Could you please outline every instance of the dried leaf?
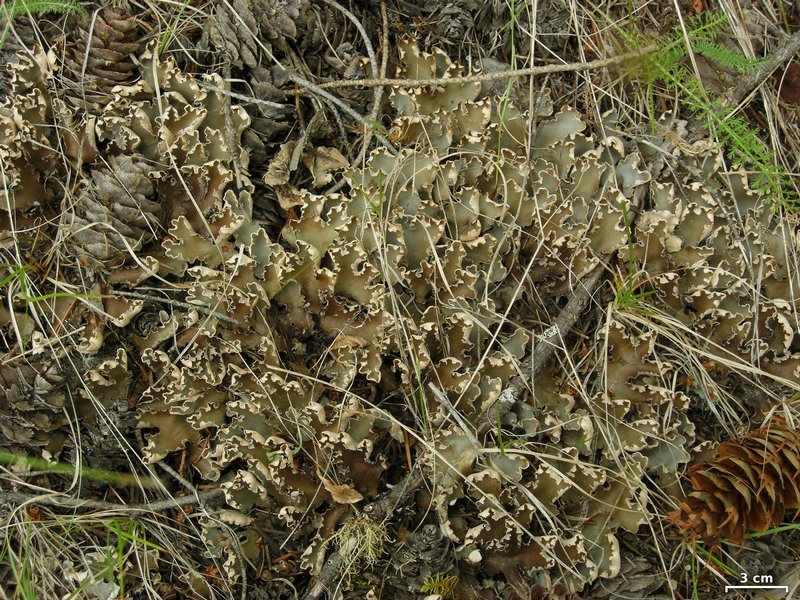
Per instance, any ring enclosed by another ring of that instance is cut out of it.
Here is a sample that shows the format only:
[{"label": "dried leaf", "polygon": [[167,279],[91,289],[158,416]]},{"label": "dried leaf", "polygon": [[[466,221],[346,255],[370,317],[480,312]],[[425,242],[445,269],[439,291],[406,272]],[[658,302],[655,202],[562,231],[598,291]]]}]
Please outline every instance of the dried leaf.
[{"label": "dried leaf", "polygon": [[342,504],[354,504],[363,500],[364,498],[362,494],[361,494],[351,486],[346,484],[337,484],[330,480],[322,476],[318,472],[318,476],[324,487],[331,495],[332,499],[336,502]]},{"label": "dried leaf", "polygon": [[789,104],[796,105],[800,105],[800,63],[791,61],[782,74],[776,75],[779,79],[780,83],[779,93],[781,100]]},{"label": "dried leaf", "polygon": [[319,147],[307,150],[303,158],[304,163],[312,173],[314,187],[321,187],[329,183],[332,179],[332,172],[342,169],[348,166],[349,162],[341,153],[338,149],[331,147]]},{"label": "dried leaf", "polygon": [[281,145],[277,154],[273,157],[268,166],[267,171],[264,177],[264,181],[267,185],[274,186],[278,186],[288,184],[290,173],[289,165],[296,143],[291,141]]}]

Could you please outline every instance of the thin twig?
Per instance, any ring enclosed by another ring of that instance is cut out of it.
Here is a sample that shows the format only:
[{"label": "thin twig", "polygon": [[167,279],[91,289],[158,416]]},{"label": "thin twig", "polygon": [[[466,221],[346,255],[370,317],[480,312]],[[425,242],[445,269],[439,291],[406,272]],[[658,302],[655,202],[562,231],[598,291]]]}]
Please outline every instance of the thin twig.
[{"label": "thin twig", "polygon": [[[421,486],[424,480],[424,476],[418,464],[401,481],[375,501],[365,506],[363,512],[377,522],[383,521],[389,518],[393,512],[409,494]],[[329,555],[322,569],[310,589],[304,597],[304,600],[317,600],[325,591],[329,589],[335,579],[341,575],[342,564],[344,559],[342,551],[336,551]]]},{"label": "thin twig", "polygon": [[368,515],[375,521],[383,521],[388,518],[407,496],[421,486],[424,480],[424,476],[418,462],[414,468],[402,480],[376,500],[364,507],[363,512]]},{"label": "thin twig", "polygon": [[239,321],[201,305],[192,304],[176,300],[164,298],[127,291],[114,290],[113,295],[115,296],[146,300],[178,307],[195,310],[203,314],[214,317],[234,325],[239,325]]},{"label": "thin twig", "polygon": [[[236,184],[239,189],[245,189],[245,180],[244,169],[241,161],[240,146],[236,138],[231,102],[231,96],[225,93],[223,102],[224,124],[224,139],[232,158],[236,179]],[[229,89],[231,86],[232,70],[229,56],[225,56],[223,67],[223,79]]]},{"label": "thin twig", "polygon": [[[388,17],[386,4],[386,0],[381,0],[380,5],[382,19],[381,60],[379,78],[385,78],[388,66],[389,45],[388,22]],[[371,121],[377,122],[384,91],[383,86],[376,86],[372,110],[370,116]],[[362,152],[365,153],[371,139],[374,130],[370,127],[367,131]]]},{"label": "thin twig", "polygon": [[[365,117],[361,115],[343,101],[325,90],[294,73],[287,72],[286,77],[290,80],[310,90],[319,96],[339,107],[342,111],[365,127],[370,127]],[[375,135],[381,142],[385,146],[390,149],[393,153],[397,151],[394,146],[385,136],[376,132]]]},{"label": "thin twig", "polygon": [[590,274],[580,281],[573,291],[572,295],[566,306],[562,309],[550,328],[546,330],[547,336],[539,335],[539,344],[535,344],[530,363],[530,379],[536,378],[553,358],[556,349],[563,346],[563,340],[577,322],[580,316],[586,308],[600,282],[604,269],[602,264],[598,264]]},{"label": "thin twig", "polygon": [[336,551],[327,557],[325,564],[310,589],[304,597],[304,600],[317,600],[330,586],[335,579],[340,576],[343,561],[343,557],[340,551]]},{"label": "thin twig", "polygon": [[[359,164],[363,161],[374,133],[374,127],[377,121],[384,90],[384,86],[376,86],[374,94],[373,105],[370,115],[370,119],[372,126],[367,127],[361,153],[356,163]],[[385,0],[381,0],[382,30],[381,49],[382,53],[380,71],[376,78],[385,78],[388,65],[388,56],[389,52],[388,43],[388,18]]]},{"label": "thin twig", "polygon": [[800,31],[784,39],[777,49],[771,53],[769,58],[763,66],[752,73],[742,75],[740,80],[730,95],[726,97],[725,102],[726,106],[732,106],[738,104],[755,89],[759,87],[772,73],[795,55],[800,49]]},{"label": "thin twig", "polygon": [[[564,347],[564,338],[573,328],[591,300],[594,293],[602,280],[604,269],[603,265],[611,259],[614,254],[602,255],[599,264],[576,285],[567,304],[560,312],[550,327],[536,337],[539,343],[535,343],[530,360],[520,367],[520,374],[510,379],[507,385],[501,392],[495,402],[491,403],[484,414],[484,427],[494,427],[496,405],[503,415],[519,400],[554,357],[556,349]],[[633,196],[629,211],[629,219],[628,226],[631,232],[635,221],[643,202],[644,196],[649,187],[649,183],[643,183],[637,189]],[[655,165],[650,168],[651,181],[656,175]]]},{"label": "thin twig", "polygon": [[269,108],[273,110],[278,110],[287,111],[287,104],[269,101],[231,91],[214,85],[204,81],[196,81],[197,85],[202,88],[207,89],[244,102],[251,103]]},{"label": "thin twig", "polygon": [[162,460],[155,463],[155,464],[170,475],[188,492],[193,494],[197,494],[197,490],[195,486],[181,475],[174,469]]},{"label": "thin twig", "polygon": [[196,495],[177,498],[170,498],[156,502],[137,504],[122,504],[95,500],[66,497],[55,494],[47,495],[28,494],[20,492],[12,492],[0,491],[0,502],[19,504],[27,503],[68,509],[140,511],[145,512],[159,512],[175,508],[196,504],[200,504],[223,495],[223,491],[219,487],[207,490],[199,491]]},{"label": "thin twig", "polygon": [[[388,17],[386,4],[386,0],[381,0],[382,32],[380,78],[384,78],[387,72],[389,51],[388,44]],[[373,105],[369,119],[373,124],[377,124],[384,90],[383,86],[376,86],[374,96]],[[374,127],[366,127],[362,148],[357,158],[353,164],[358,165],[362,164],[368,151],[374,132]],[[342,177],[339,181],[326,190],[325,189],[325,196],[339,191],[346,183],[346,178]]]},{"label": "thin twig", "polygon": [[501,414],[507,412],[523,395],[526,389],[530,389],[530,382],[535,381],[553,357],[557,348],[563,346],[563,340],[586,308],[602,278],[603,267],[601,263],[577,285],[568,303],[561,311],[551,327],[542,334],[537,336],[538,340],[535,344],[531,359],[521,366],[519,375],[510,379],[507,385],[485,412],[485,427],[494,427],[495,405],[499,408]]},{"label": "thin twig", "polygon": [[407,79],[385,78],[354,80],[340,80],[322,83],[315,86],[315,93],[320,90],[353,87],[373,87],[378,86],[411,87],[434,86],[500,80],[512,77],[531,76],[556,73],[585,71],[599,69],[639,59],[644,55],[658,50],[658,46],[654,44],[639,50],[595,61],[535,66],[522,69],[514,69],[455,77],[424,79]]},{"label": "thin twig", "polygon": [[364,41],[367,53],[370,60],[371,70],[374,78],[378,78],[377,63],[375,52],[368,35],[362,24],[356,16],[346,8],[334,0],[322,0],[322,1],[343,13],[356,27]]}]

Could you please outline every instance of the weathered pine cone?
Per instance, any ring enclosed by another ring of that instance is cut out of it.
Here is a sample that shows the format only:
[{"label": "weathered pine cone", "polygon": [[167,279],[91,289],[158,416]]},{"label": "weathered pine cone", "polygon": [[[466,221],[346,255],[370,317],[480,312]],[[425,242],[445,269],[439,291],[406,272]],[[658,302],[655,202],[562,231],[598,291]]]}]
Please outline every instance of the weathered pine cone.
[{"label": "weathered pine cone", "polygon": [[108,99],[113,86],[130,83],[138,77],[138,69],[131,57],[137,53],[142,45],[142,33],[134,15],[121,8],[108,7],[101,10],[94,21],[79,20],[71,41],[67,46],[64,68],[69,73],[64,79],[73,85],[68,96],[70,101],[77,106],[98,106]]},{"label": "weathered pine cone", "polygon": [[0,366],[0,401],[3,407],[0,413],[0,431],[3,437],[2,447],[11,450],[34,448],[38,450],[43,449],[51,455],[57,455],[64,443],[66,437],[63,432],[66,427],[68,419],[65,409],[68,403],[64,388],[64,374],[54,365],[42,365],[36,368],[25,363],[15,367],[9,366]]},{"label": "weathered pine cone", "polygon": [[231,9],[222,3],[216,8],[213,19],[209,21],[208,32],[209,39],[213,46],[227,54],[233,66],[255,68],[259,63],[259,47],[264,47],[271,51],[273,47],[283,50],[286,46],[286,38],[293,38],[297,33],[295,22],[299,17],[306,3],[302,0],[292,0],[279,2],[275,0],[233,0]]},{"label": "weathered pine cone", "polygon": [[420,591],[428,578],[439,575],[443,577],[453,574],[456,570],[454,555],[450,542],[443,534],[438,526],[431,524],[423,526],[418,532],[407,533],[402,544],[396,549],[391,558],[391,564],[393,571],[392,581],[396,586],[409,591]]},{"label": "weathered pine cone", "polygon": [[118,159],[111,157],[109,170],[95,171],[92,179],[78,200],[73,212],[64,214],[69,223],[70,239],[76,246],[78,256],[93,267],[114,267],[123,264],[131,250],[138,250],[155,238],[161,222],[161,204],[153,200],[155,189],[147,174],[153,170],[142,161],[126,158]]},{"label": "weathered pine cone", "polygon": [[714,461],[693,466],[689,479],[694,489],[680,504],[680,510],[673,515],[677,524],[686,534],[699,537],[710,543],[716,542],[724,538],[740,544],[749,532],[763,531],[781,523],[788,510],[800,508],[800,432],[790,428],[784,420],[776,417],[765,426],[738,438],[719,444]]}]

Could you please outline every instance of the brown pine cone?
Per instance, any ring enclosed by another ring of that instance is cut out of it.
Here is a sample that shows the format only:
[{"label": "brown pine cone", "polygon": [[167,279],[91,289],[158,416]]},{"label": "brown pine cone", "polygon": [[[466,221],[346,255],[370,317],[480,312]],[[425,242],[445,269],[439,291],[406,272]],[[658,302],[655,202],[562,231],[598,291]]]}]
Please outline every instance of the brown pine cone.
[{"label": "brown pine cone", "polygon": [[69,404],[64,390],[65,377],[59,368],[43,359],[37,367],[23,363],[13,365],[0,365],[0,433],[4,449],[21,449],[25,451],[33,450],[36,455],[46,448],[52,456],[57,456],[62,449],[66,440],[64,430],[68,429],[68,412],[64,409]]},{"label": "brown pine cone", "polygon": [[455,573],[456,567],[450,542],[442,533],[437,525],[429,524],[422,527],[419,531],[406,534],[401,545],[395,549],[390,561],[392,569],[390,580],[397,587],[411,591],[419,591],[430,577],[439,576],[444,578]]},{"label": "brown pine cone", "polygon": [[690,471],[690,480],[694,490],[680,503],[680,510],[671,516],[685,534],[701,538],[711,544],[724,537],[739,544],[750,532],[763,531],[783,522],[787,510],[800,508],[800,432],[790,428],[782,418],[774,417],[767,425],[735,439],[719,444],[713,461],[694,466]]},{"label": "brown pine cone", "polygon": [[92,267],[104,269],[116,267],[131,259],[130,253],[140,249],[153,240],[161,225],[161,206],[155,199],[155,188],[147,175],[153,170],[143,162],[128,158],[117,159],[112,157],[108,169],[97,170],[84,188],[72,210],[64,213],[65,224],[70,234],[68,238],[78,258]]},{"label": "brown pine cone", "polygon": [[94,107],[101,105],[109,100],[109,93],[115,85],[130,83],[139,77],[137,67],[132,58],[142,46],[142,32],[135,16],[120,8],[107,7],[100,11],[96,19],[82,19],[77,22],[77,26],[67,38],[67,46],[65,54],[64,74],[65,84],[70,90],[68,94],[69,100],[77,106]]},{"label": "brown pine cone", "polygon": [[213,18],[209,20],[206,28],[209,40],[215,48],[227,55],[232,65],[241,68],[245,66],[252,68],[260,64],[261,49],[265,49],[271,54],[274,49],[284,51],[287,46],[287,39],[293,39],[297,34],[295,22],[303,12],[307,11],[308,0],[232,0],[231,5],[221,4],[215,8]]}]

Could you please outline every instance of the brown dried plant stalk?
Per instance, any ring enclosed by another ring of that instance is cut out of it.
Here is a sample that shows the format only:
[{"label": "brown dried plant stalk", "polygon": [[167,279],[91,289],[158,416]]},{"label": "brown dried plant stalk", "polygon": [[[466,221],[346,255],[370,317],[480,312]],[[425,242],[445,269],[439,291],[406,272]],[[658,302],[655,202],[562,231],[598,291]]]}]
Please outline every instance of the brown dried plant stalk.
[{"label": "brown dried plant stalk", "polygon": [[787,511],[800,508],[800,490],[797,483],[800,478],[800,432],[790,427],[783,418],[773,417],[765,426],[732,440],[722,443],[717,447],[714,460],[692,466],[689,475],[693,489],[680,504],[679,510],[670,516],[687,537],[701,538],[708,543],[717,543],[722,537],[739,544],[749,533],[764,531],[784,521]]}]

